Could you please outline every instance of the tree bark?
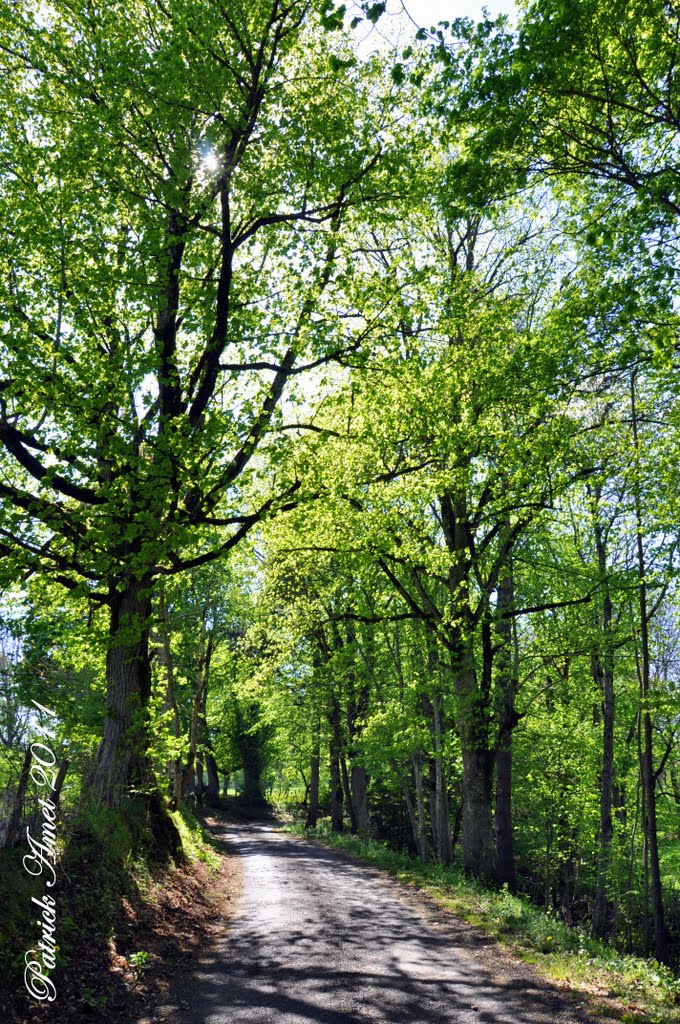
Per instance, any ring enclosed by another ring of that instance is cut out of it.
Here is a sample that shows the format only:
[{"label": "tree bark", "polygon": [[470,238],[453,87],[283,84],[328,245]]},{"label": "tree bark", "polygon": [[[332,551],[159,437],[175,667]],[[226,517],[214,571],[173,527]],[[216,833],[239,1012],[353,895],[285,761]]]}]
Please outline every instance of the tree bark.
[{"label": "tree bark", "polygon": [[435,693],[432,703],[433,709],[435,766],[435,802],[437,822],[438,846],[438,855],[443,864],[448,865],[452,864],[453,852],[451,837],[448,791],[443,760],[443,748],[442,697],[440,693]]},{"label": "tree bark", "polygon": [[606,938],[611,931],[612,917],[607,891],[611,858],[611,849],[613,833],[612,810],[614,765],[614,728],[615,720],[614,661],[610,635],[612,626],[613,610],[607,575],[608,570],[605,534],[600,519],[600,504],[601,488],[598,484],[593,490],[595,522],[593,528],[599,575],[602,588],[601,620],[598,624],[602,633],[602,651],[595,649],[592,656],[592,671],[594,679],[602,694],[602,711],[603,733],[598,861],[596,887],[591,926],[595,937]]},{"label": "tree bark", "polygon": [[643,741],[642,774],[646,813],[644,819],[646,842],[650,870],[656,959],[665,963],[668,959],[668,940],[665,923],[659,859],[656,810],[656,780],[653,763],[653,747],[652,724],[649,705],[650,693],[650,677],[649,618],[647,606],[646,572],[639,479],[639,447],[635,387],[635,373],[631,377],[631,416],[637,475],[634,487],[637,541],[641,656],[640,700],[642,715]]},{"label": "tree bark", "polygon": [[341,775],[340,759],[342,747],[341,716],[340,707],[337,698],[333,697],[331,703],[331,709],[329,715],[329,721],[331,728],[330,757],[331,792],[331,829],[340,833],[343,829],[343,785]]},{"label": "tree bark", "polygon": [[[165,670],[166,682],[166,690],[163,709],[172,711],[172,734],[175,739],[180,739],[180,730],[179,711],[176,700],[174,678],[174,665],[170,641],[170,630],[165,600],[164,586],[160,582],[159,587],[159,628],[161,644],[159,658],[160,665]],[[175,757],[168,762],[167,770],[171,791],[171,806],[174,811],[179,808],[182,798],[182,766],[179,758]]]},{"label": "tree bark", "polygon": [[144,811],[137,823],[153,842],[153,855],[163,861],[170,855],[177,863],[183,859],[181,839],[158,787],[147,752],[149,738],[147,713],[151,687],[149,648],[149,621],[151,606],[151,581],[132,579],[121,591],[113,580],[109,586],[110,632],[106,664],[107,708],[103,738],[99,746],[93,777],[93,789],[99,801],[110,807],[127,807],[132,799],[140,801]]},{"label": "tree bark", "polygon": [[500,885],[507,885],[512,892],[516,887],[512,809],[512,740],[515,723],[515,698],[517,683],[512,621],[509,614],[514,607],[514,583],[511,564],[507,573],[498,586],[496,634],[498,638],[498,647],[496,655],[496,701],[498,724],[496,759],[495,825],[497,856],[497,880]]},{"label": "tree bark", "polygon": [[418,823],[413,800],[408,784],[401,774],[400,774],[396,765],[394,765],[394,771],[400,778],[402,791],[404,798],[411,827],[414,845],[420,856],[420,840]]},{"label": "tree bark", "polygon": [[204,801],[204,794],[205,790],[204,779],[204,767],[202,754],[198,753],[196,757],[195,764],[193,791],[198,805],[202,806]]},{"label": "tree bark", "polygon": [[427,863],[429,859],[429,853],[423,792],[422,763],[419,757],[414,756],[412,758],[416,797],[417,821],[418,825],[417,844],[419,855],[423,862]]},{"label": "tree bark", "polygon": [[450,667],[456,699],[456,723],[460,740],[463,766],[462,827],[463,864],[466,873],[494,882],[496,874],[492,812],[494,754],[490,748],[490,705],[489,680],[485,677],[479,686],[475,668],[474,647],[475,619],[470,610],[470,576],[469,553],[470,539],[474,532],[468,518],[465,495],[445,493],[439,500],[442,527],[452,562],[449,572],[448,587],[456,623],[448,628],[445,640],[450,658]]},{"label": "tree bark", "polygon": [[342,785],[345,803],[350,817],[350,829],[352,834],[356,834],[358,828],[352,791],[351,790],[346,758],[343,751],[340,755],[340,762]]},{"label": "tree bark", "polygon": [[356,763],[352,763],[351,768],[351,779],[350,777],[353,815],[356,826],[356,830],[361,833],[366,833],[368,829],[367,777],[365,767]]},{"label": "tree bark", "polygon": [[216,761],[213,752],[209,750],[206,754],[206,762],[207,784],[205,791],[205,799],[207,804],[214,807],[219,806],[220,801],[219,792],[219,776]]},{"label": "tree bark", "polygon": [[56,808],[58,807],[60,800],[61,792],[67,771],[70,764],[69,760],[65,759],[61,764],[57,773],[50,795],[50,799]]},{"label": "tree bark", "polygon": [[496,881],[492,811],[494,757],[489,748],[488,735],[489,727],[487,702],[477,688],[472,649],[463,649],[464,653],[458,657],[454,670],[455,689],[458,696],[458,726],[463,766],[462,823],[463,866],[466,873],[490,881]]},{"label": "tree bark", "polygon": [[30,744],[25,751],[16,792],[12,804],[12,808],[2,844],[2,848],[10,848],[14,846],[17,840],[20,827],[28,781],[32,756]]},{"label": "tree bark", "polygon": [[150,613],[150,581],[131,580],[121,592],[113,581],[109,586],[110,604],[109,646],[106,661],[107,709],[103,737],[98,750],[95,772],[95,787],[102,802],[111,806],[121,806],[133,789],[147,789],[152,783],[151,768],[145,754],[148,739],[146,713],[150,692],[150,667],[148,641],[148,621]]},{"label": "tree bark", "polygon": [[315,716],[310,767],[309,803],[306,823],[306,827],[312,829],[316,828],[319,812],[320,757],[321,731],[320,718],[318,714]]},{"label": "tree bark", "polygon": [[202,802],[203,788],[202,763],[199,776],[197,768],[198,749],[201,742],[207,738],[207,726],[205,720],[205,707],[208,680],[213,651],[214,636],[206,631],[205,614],[201,620],[198,662],[196,668],[195,690],[192,705],[189,735],[189,749],[183,775],[183,796],[194,792],[198,799]]}]

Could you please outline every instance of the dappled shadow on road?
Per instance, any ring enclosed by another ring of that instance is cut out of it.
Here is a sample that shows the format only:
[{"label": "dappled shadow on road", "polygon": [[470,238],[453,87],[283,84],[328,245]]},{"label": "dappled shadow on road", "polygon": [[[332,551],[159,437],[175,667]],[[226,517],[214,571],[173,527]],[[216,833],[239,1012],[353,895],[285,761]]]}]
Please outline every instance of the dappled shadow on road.
[{"label": "dappled shadow on road", "polygon": [[278,834],[268,825],[243,826],[229,830],[230,848],[244,859],[244,872],[262,880],[261,890],[248,897],[222,944],[203,958],[191,992],[185,993],[190,1004],[183,1021],[199,1024],[362,1024],[373,1021],[388,1024],[559,1024],[588,1019],[569,1009],[558,993],[528,975],[520,979],[499,978],[489,965],[490,953],[486,950],[483,965],[463,940],[437,933],[422,917],[344,855]]}]

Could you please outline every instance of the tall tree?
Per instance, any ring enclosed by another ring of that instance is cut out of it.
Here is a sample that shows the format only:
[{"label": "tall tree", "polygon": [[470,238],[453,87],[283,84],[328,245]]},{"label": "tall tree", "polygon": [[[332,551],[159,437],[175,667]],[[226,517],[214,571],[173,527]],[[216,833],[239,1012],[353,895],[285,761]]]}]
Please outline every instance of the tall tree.
[{"label": "tall tree", "polygon": [[50,4],[8,5],[0,14],[0,51],[8,90],[0,127],[2,235],[0,244],[2,505],[0,512],[5,575],[43,573],[110,610],[110,639],[107,660],[107,712],[95,779],[100,799],[119,804],[133,785],[148,782],[144,714],[150,691],[148,638],[153,580],[207,563],[231,550],[258,521],[289,504],[299,484],[273,475],[261,497],[246,498],[247,485],[257,474],[252,455],[267,440],[285,387],[305,363],[329,360],[353,342],[325,319],[324,295],[346,267],[343,232],[353,206],[366,207],[378,188],[380,101],[319,28],[328,6],[307,0],[209,3],[202,0],[114,2],[96,10],[88,1]]}]

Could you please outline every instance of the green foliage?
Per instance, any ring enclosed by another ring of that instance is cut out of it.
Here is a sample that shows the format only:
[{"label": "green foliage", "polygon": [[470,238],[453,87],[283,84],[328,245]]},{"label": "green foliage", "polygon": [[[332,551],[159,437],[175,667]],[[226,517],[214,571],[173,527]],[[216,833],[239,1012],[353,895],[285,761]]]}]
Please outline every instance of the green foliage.
[{"label": "green foliage", "polygon": [[[7,95],[0,117],[0,575],[0,783],[14,796],[37,700],[56,711],[51,737],[58,758],[71,760],[61,806],[74,825],[63,855],[78,881],[64,927],[70,943],[85,912],[97,937],[109,934],[121,896],[144,881],[171,830],[157,784],[179,809],[172,816],[190,858],[215,859],[182,798],[222,782],[228,804],[255,815],[268,805],[332,821],[334,841],[439,887],[447,900],[497,934],[520,933],[538,960],[575,976],[594,972],[625,988],[639,974],[660,1003],[672,997],[669,975],[632,957],[651,949],[655,834],[672,958],[680,951],[679,839],[680,771],[678,548],[680,439],[677,106],[678,11],[661,0],[536,0],[522,5],[516,31],[506,18],[441,22],[385,43],[387,4],[257,0],[110,3],[96,10],[85,0],[32,1],[0,9],[0,67]],[[448,868],[454,844],[471,874],[515,882],[519,893],[493,893]],[[87,802],[106,793],[105,765],[127,772],[116,812]],[[587,935],[597,910],[609,952]],[[21,927],[12,904],[7,925],[13,943]],[[366,837],[390,837],[398,853]],[[363,837],[335,835],[347,825]]]},{"label": "green foliage", "polygon": [[185,855],[189,861],[199,860],[205,863],[214,870],[219,869],[220,860],[215,851],[220,846],[201,824],[192,811],[186,804],[182,804],[177,812],[174,812],[172,816],[180,834]]}]

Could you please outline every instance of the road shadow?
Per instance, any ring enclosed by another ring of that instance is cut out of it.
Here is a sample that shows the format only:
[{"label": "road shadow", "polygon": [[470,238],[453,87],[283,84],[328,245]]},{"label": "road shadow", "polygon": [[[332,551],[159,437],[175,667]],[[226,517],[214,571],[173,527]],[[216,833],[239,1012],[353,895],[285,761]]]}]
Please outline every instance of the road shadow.
[{"label": "road shadow", "polygon": [[[507,964],[498,965],[491,940],[481,939],[473,950],[463,927],[453,935],[438,933],[427,920],[363,867],[341,854],[282,834],[269,822],[225,826],[230,850],[243,859],[245,877],[263,876],[263,891],[254,895],[259,912],[249,914],[248,896],[221,943],[201,957],[200,966],[186,989],[180,1015],[170,1019],[185,1024],[364,1024],[368,1021],[401,1024],[560,1024],[593,1021],[557,991],[535,978],[526,967],[508,977]],[[308,880],[305,891],[300,891],[301,879]]]}]

